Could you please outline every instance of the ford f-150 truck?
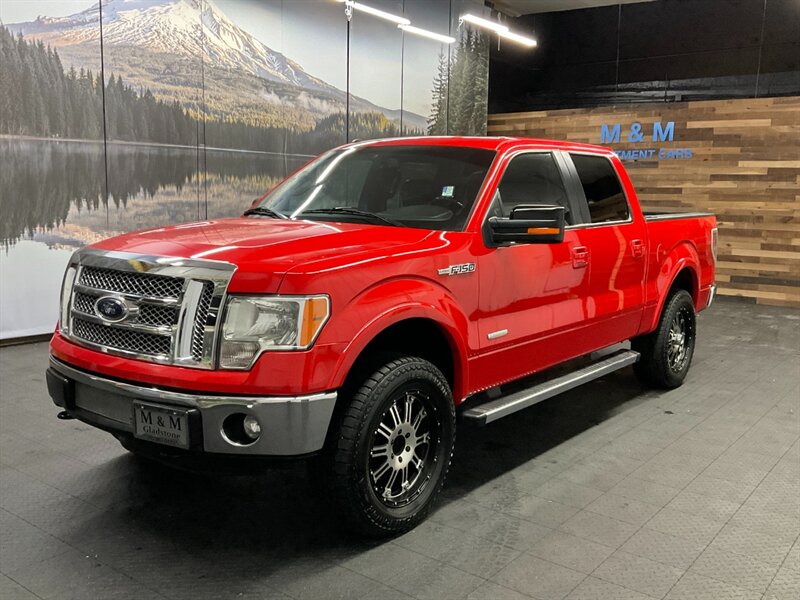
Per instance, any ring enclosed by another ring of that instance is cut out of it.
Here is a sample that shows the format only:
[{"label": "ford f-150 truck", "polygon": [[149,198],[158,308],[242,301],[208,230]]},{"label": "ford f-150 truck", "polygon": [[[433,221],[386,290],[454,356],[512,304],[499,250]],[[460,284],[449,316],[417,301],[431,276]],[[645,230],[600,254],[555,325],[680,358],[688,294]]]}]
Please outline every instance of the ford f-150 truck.
[{"label": "ford f-150 truck", "polygon": [[352,143],[322,154],[255,202],[241,217],[158,228],[114,237],[75,252],[64,278],[59,322],[51,343],[48,389],[63,418],[75,418],[112,433],[128,450],[164,460],[307,456],[322,465],[339,511],[356,527],[371,534],[393,534],[410,529],[426,516],[442,487],[454,447],[456,418],[486,424],[629,364],[645,383],[669,389],[682,384],[691,363],[696,337],[696,313],[711,304],[715,290],[716,219],[708,214],[644,214],[620,160],[609,148],[521,138],[418,137]]}]

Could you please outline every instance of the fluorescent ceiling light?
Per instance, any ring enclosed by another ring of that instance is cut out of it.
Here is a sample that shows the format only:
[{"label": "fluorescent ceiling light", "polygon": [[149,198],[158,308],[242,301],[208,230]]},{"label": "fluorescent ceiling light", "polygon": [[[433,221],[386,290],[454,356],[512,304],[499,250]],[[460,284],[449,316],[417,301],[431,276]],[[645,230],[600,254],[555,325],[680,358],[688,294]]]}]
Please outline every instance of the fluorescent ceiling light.
[{"label": "fluorescent ceiling light", "polygon": [[460,16],[460,22],[467,22],[472,24],[495,32],[501,37],[528,47],[535,47],[537,44],[536,40],[510,31],[508,27],[498,22],[467,13]]},{"label": "fluorescent ceiling light", "polygon": [[402,25],[410,25],[410,20],[406,18],[386,12],[364,4],[350,0],[344,0],[344,4],[356,10]]},{"label": "fluorescent ceiling light", "polygon": [[536,40],[519,34],[508,31],[502,32],[502,31],[497,34],[502,38],[507,39],[518,43],[528,47],[534,47],[538,44]]},{"label": "fluorescent ceiling light", "polygon": [[455,38],[423,29],[410,25],[401,25],[403,24],[397,26],[403,31],[418,35],[442,42],[442,43],[451,44],[455,42]]},{"label": "fluorescent ceiling light", "polygon": [[460,16],[460,21],[465,21],[473,24],[499,33],[504,32],[509,32],[508,27],[498,22],[482,18],[469,13]]}]

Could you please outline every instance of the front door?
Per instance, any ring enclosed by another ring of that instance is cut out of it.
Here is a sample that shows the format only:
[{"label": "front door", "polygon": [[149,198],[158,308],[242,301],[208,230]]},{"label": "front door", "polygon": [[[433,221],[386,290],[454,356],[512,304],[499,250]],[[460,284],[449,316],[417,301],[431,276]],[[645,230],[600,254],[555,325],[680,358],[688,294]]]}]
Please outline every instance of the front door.
[{"label": "front door", "polygon": [[[480,356],[472,363],[470,388],[477,389],[488,387],[501,381],[514,379],[584,352],[580,336],[575,334],[585,318],[589,281],[588,264],[580,259],[580,242],[577,232],[567,229],[562,243],[515,244],[488,249],[478,258],[479,294],[478,328],[480,340]],[[487,216],[508,217],[515,206],[522,204],[560,205],[568,209],[566,220],[571,224],[575,216],[564,183],[564,172],[552,152],[528,152],[515,155],[508,162]]]}]

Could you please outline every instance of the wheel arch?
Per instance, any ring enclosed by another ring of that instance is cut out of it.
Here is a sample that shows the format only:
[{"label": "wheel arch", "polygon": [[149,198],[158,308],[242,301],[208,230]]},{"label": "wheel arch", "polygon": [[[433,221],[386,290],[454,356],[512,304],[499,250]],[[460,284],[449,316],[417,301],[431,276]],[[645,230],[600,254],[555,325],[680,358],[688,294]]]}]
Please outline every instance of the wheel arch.
[{"label": "wheel arch", "polygon": [[652,331],[657,326],[667,300],[675,289],[683,289],[690,294],[693,304],[697,311],[700,294],[700,261],[695,247],[687,241],[676,246],[668,255],[661,264],[661,268],[655,283],[655,289],[658,299],[656,307],[643,330],[647,332]]},{"label": "wheel arch", "polygon": [[682,289],[686,291],[691,295],[693,303],[696,305],[699,292],[699,277],[695,269],[690,266],[685,265],[676,273],[671,284],[664,300],[668,297],[677,289]]},{"label": "wheel arch", "polygon": [[467,388],[466,373],[467,351],[457,325],[447,319],[443,313],[429,307],[417,306],[398,306],[389,314],[385,314],[365,326],[342,353],[337,369],[333,386],[337,388],[346,388],[369,367],[374,364],[376,355],[391,353],[401,353],[419,357],[429,361],[440,369],[450,385],[454,400],[457,404],[464,396]]}]

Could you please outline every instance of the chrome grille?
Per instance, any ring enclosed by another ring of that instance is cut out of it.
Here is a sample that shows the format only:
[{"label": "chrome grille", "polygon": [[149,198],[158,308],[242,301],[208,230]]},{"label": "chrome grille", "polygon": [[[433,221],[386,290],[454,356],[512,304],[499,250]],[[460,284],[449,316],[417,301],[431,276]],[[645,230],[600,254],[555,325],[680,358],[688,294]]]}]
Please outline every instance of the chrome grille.
[{"label": "chrome grille", "polygon": [[192,357],[196,360],[200,360],[204,353],[205,327],[209,310],[210,309],[213,295],[213,285],[208,281],[204,286],[200,299],[198,303],[197,314],[192,335],[191,349]]},{"label": "chrome grille", "polygon": [[94,305],[99,296],[93,296],[85,293],[75,292],[73,299],[73,309],[84,314],[94,314]]},{"label": "chrome grille", "polygon": [[[174,305],[168,305],[148,303],[140,303],[137,315],[131,318],[129,322],[157,327],[172,327],[177,323],[179,308]],[[95,316],[95,302],[102,296],[89,294],[81,292],[75,292],[73,299],[73,310],[88,315]]]},{"label": "chrome grille", "polygon": [[171,349],[171,336],[152,334],[100,324],[75,317],[72,321],[73,333],[78,337],[90,343],[109,348],[155,357],[169,357]]},{"label": "chrome grille", "polygon": [[139,312],[135,322],[153,326],[172,326],[177,323],[178,313],[178,309],[173,306],[167,306],[144,303],[139,306]]},{"label": "chrome grille", "polygon": [[183,289],[183,279],[136,272],[128,272],[102,268],[84,267],[81,273],[79,283],[88,287],[108,291],[160,298],[179,298]]},{"label": "chrome grille", "polygon": [[[130,254],[83,249],[74,255],[69,267],[74,275],[74,284],[62,311],[61,334],[75,342],[109,353],[154,362],[209,369],[214,367],[214,354],[218,316],[234,266],[227,263],[162,257],[146,257]],[[97,300],[109,296],[121,311],[120,318],[112,320],[95,310]]]}]

